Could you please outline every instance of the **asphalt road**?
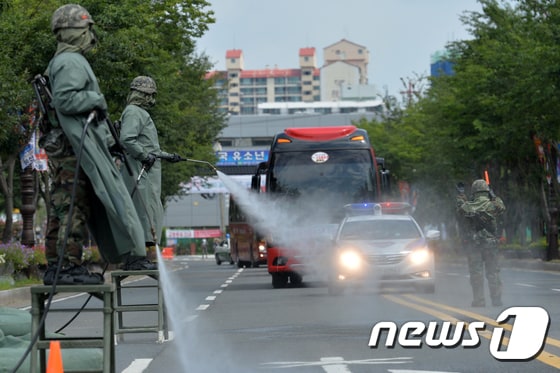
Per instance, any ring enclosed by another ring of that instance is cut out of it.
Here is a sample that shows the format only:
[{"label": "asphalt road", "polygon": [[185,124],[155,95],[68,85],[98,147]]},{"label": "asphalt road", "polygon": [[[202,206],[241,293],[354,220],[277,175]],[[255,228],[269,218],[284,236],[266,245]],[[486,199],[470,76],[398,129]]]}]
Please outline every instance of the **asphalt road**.
[{"label": "asphalt road", "polygon": [[[329,296],[324,283],[318,278],[304,278],[304,287],[272,289],[270,277],[264,268],[238,268],[228,264],[216,265],[214,261],[179,257],[166,263],[161,270],[172,337],[163,343],[157,343],[157,334],[126,334],[116,347],[116,371],[125,373],[200,372],[324,372],[333,373],[386,372],[557,372],[560,368],[560,313],[558,299],[560,291],[560,272],[520,268],[504,268],[501,273],[504,284],[504,305],[500,307],[472,308],[467,269],[463,263],[437,263],[436,294],[422,294],[406,288],[392,288],[380,290],[376,287],[357,289],[340,296]],[[546,342],[536,358],[525,361],[501,361],[493,356],[489,340],[503,328],[507,338],[502,340],[500,351],[512,351],[521,340],[521,353],[534,347],[539,338],[528,331],[538,329],[531,319],[519,314],[502,325],[495,321],[503,311],[512,311],[512,307],[543,308],[550,319]],[[484,326],[470,334],[465,331],[453,347],[430,347],[426,332],[419,336],[402,332],[411,322],[428,326],[430,322],[441,331],[449,321],[453,331],[456,322]],[[393,347],[386,347],[387,333],[381,334],[377,346],[371,348],[372,330],[382,322],[393,325],[404,344],[408,340],[421,342],[419,347],[401,347],[397,338]],[[89,314],[85,314],[67,329],[67,333],[79,333],[80,328],[92,328],[96,321]],[[152,323],[154,315],[146,312],[130,316],[130,320],[142,324]],[[54,315],[46,328],[52,330],[64,323],[64,316]],[[156,294],[140,293],[130,301],[147,301]],[[82,304],[86,296],[78,294],[70,299],[57,300]],[[474,347],[462,346],[474,338],[480,340]]]}]

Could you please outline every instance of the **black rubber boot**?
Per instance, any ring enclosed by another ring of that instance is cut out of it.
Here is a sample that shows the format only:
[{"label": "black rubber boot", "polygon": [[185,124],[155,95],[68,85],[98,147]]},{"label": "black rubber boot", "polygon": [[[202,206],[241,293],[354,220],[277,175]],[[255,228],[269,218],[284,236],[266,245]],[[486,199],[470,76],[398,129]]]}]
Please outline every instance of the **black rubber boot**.
[{"label": "black rubber boot", "polygon": [[144,256],[136,256],[128,255],[124,263],[121,267],[121,269],[126,271],[141,270],[157,270],[157,264],[150,261]]},{"label": "black rubber boot", "polygon": [[[59,285],[89,285],[104,284],[104,277],[99,273],[91,272],[83,265],[79,265],[71,263],[70,264],[61,268],[56,283]],[[43,283],[46,285],[53,285],[57,269],[57,265],[49,265],[43,278]]]}]

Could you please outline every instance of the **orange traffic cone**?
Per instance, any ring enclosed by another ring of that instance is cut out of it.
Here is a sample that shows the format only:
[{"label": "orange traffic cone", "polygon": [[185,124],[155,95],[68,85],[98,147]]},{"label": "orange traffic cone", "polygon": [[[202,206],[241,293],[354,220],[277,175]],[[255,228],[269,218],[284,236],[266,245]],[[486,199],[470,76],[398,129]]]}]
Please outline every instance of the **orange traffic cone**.
[{"label": "orange traffic cone", "polygon": [[162,258],[165,259],[173,259],[174,255],[174,252],[173,247],[164,247],[162,251]]},{"label": "orange traffic cone", "polygon": [[46,373],[64,373],[63,367],[63,363],[60,346],[60,341],[50,341],[50,347],[49,356],[47,366]]}]

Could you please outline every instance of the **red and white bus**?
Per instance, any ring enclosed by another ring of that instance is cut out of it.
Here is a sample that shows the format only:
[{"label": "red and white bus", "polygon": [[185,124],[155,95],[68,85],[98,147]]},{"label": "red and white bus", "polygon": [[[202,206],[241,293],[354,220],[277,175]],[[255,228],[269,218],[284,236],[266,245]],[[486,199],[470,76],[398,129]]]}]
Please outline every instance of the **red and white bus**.
[{"label": "red and white bus", "polygon": [[[272,284],[274,288],[284,287],[289,283],[296,285],[303,281],[303,276],[313,271],[327,270],[320,260],[325,254],[324,246],[330,244],[330,232],[334,233],[335,228],[344,216],[344,206],[353,203],[382,201],[384,193],[389,191],[389,173],[384,167],[384,158],[377,158],[371,145],[366,131],[351,125],[331,127],[289,128],[274,137],[269,153],[268,161],[261,163],[252,179],[251,188],[283,204],[300,210],[291,221],[282,222],[295,228],[290,233],[270,231],[265,233],[268,271],[272,277]],[[261,179],[265,176],[265,187],[261,188]]]}]

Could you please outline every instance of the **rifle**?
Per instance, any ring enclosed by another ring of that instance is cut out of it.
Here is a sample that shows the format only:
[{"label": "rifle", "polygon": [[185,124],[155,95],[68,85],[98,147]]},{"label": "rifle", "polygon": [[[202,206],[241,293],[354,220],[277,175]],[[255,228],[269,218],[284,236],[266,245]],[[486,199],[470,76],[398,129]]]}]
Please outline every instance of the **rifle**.
[{"label": "rifle", "polygon": [[131,176],[133,175],[132,169],[125,154],[125,149],[120,140],[119,136],[115,127],[111,121],[107,116],[106,120],[105,120],[108,126],[112,136],[115,140],[115,144],[111,148],[111,152],[115,152],[124,155],[120,157],[123,161],[127,169],[128,174]]},{"label": "rifle", "polygon": [[[43,125],[41,129],[43,133],[46,133],[54,127],[58,127],[58,122],[56,118],[56,113],[54,108],[52,105],[53,96],[49,89],[47,78],[40,74],[37,74],[32,80],[32,85],[38,101],[39,107],[43,117],[42,121]],[[115,127],[108,117],[105,119],[115,143],[110,151],[124,155],[121,157],[126,167],[129,175],[133,175],[132,169],[127,159],[126,159],[124,147],[121,143]],[[99,118],[98,113],[95,114]]]},{"label": "rifle", "polygon": [[37,74],[31,81],[38,103],[40,111],[42,115],[42,120],[40,121],[41,131],[44,133],[48,132],[51,129],[58,126],[58,123],[56,119],[56,114],[52,105],[52,101],[53,97],[48,87],[48,83],[46,78],[40,74]]}]

